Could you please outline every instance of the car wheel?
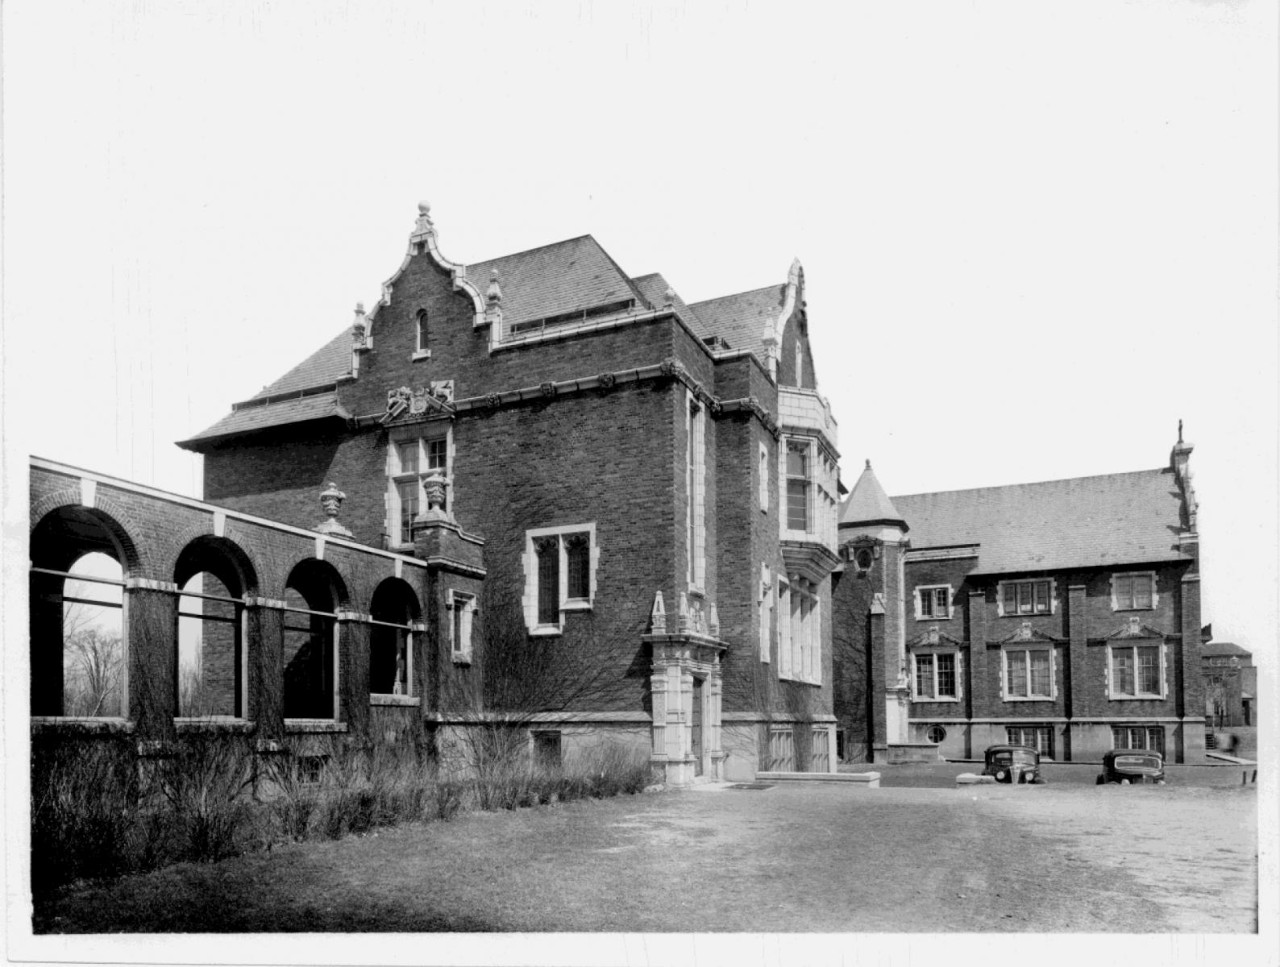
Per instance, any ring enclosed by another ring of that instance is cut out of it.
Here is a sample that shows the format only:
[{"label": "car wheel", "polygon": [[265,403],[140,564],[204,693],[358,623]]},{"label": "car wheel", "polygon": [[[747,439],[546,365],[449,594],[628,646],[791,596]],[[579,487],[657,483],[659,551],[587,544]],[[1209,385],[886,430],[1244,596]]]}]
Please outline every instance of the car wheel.
[{"label": "car wheel", "polygon": [[1003,770],[998,770],[995,776],[997,780],[1002,782],[1006,780],[1006,772]]},{"label": "car wheel", "polygon": [[1121,779],[1119,784],[1125,786],[1130,785],[1130,780],[1128,779]]},{"label": "car wheel", "polygon": [[1096,779],[1096,785],[1103,785],[1105,782],[1104,776],[1100,775]]}]

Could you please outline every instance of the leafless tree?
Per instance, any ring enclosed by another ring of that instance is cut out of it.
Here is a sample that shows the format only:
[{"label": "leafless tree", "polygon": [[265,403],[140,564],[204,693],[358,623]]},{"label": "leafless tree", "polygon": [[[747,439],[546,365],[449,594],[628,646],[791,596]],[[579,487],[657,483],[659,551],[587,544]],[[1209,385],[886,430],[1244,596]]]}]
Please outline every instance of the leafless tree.
[{"label": "leafless tree", "polygon": [[79,627],[64,639],[64,704],[67,715],[92,716],[119,714],[119,709],[110,708],[112,702],[119,703],[121,686],[123,681],[123,652],[120,634],[86,624]]}]

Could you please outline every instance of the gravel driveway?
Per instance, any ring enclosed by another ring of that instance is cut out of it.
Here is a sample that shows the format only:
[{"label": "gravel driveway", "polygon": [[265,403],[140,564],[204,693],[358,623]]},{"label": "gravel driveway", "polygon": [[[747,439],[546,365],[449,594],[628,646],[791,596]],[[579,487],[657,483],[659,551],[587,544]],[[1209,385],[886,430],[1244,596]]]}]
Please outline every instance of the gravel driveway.
[{"label": "gravel driveway", "polygon": [[745,790],[722,786],[492,814],[465,814],[452,822],[406,826],[337,842],[297,845],[205,866],[187,864],[110,883],[74,887],[36,908],[36,932],[506,931],[733,932],[1248,932],[1256,930],[1256,786],[1101,787],[1067,782],[1034,787],[862,788],[828,782]]}]

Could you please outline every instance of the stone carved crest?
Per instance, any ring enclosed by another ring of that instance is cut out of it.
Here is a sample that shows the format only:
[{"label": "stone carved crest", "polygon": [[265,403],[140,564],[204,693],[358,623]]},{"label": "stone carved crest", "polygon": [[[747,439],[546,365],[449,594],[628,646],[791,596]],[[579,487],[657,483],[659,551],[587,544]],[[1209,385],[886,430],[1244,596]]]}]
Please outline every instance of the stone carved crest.
[{"label": "stone carved crest", "polygon": [[601,387],[605,389],[610,389],[615,386],[617,379],[616,375],[610,371],[599,375],[598,380]]}]

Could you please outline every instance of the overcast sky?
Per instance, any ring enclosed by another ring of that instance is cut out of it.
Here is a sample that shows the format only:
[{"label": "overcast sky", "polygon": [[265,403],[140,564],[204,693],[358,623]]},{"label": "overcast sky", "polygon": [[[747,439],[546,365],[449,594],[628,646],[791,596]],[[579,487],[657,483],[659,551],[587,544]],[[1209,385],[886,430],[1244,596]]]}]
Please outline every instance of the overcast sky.
[{"label": "overcast sky", "polygon": [[419,198],[430,199],[445,256],[467,263],[590,232],[631,275],[661,271],[688,302],[782,281],[793,256],[804,263],[819,380],[838,417],[845,484],[851,485],[868,457],[891,495],[1163,467],[1183,418],[1202,508],[1205,622],[1270,661],[1277,618],[1276,10],[1271,2],[816,4],[34,3],[4,4],[5,429],[8,452],[37,454],[199,496],[200,460],[174,447],[331,338],[399,266]]}]

